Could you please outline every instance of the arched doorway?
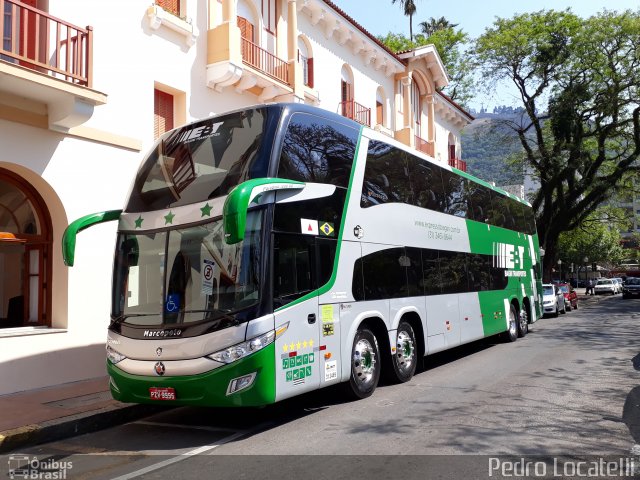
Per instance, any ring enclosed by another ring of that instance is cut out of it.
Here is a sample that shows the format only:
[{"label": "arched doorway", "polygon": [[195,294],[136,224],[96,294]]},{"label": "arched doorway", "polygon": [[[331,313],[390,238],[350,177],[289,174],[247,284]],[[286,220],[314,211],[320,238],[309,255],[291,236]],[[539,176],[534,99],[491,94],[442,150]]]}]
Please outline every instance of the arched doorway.
[{"label": "arched doorway", "polygon": [[0,168],[0,328],[6,328],[26,326],[50,326],[51,297],[50,293],[51,277],[51,262],[52,226],[49,212],[43,199],[33,187],[21,177],[8,170]]}]

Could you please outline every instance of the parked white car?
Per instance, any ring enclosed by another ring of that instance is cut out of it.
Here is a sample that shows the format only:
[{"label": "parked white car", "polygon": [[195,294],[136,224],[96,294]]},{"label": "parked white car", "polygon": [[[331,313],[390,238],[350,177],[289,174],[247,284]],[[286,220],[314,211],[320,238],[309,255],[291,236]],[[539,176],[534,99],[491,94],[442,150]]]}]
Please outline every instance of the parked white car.
[{"label": "parked white car", "polygon": [[566,314],[566,307],[564,295],[560,290],[557,285],[551,284],[543,284],[543,314],[557,317],[559,313]]},{"label": "parked white car", "polygon": [[595,295],[608,293],[613,295],[618,292],[618,288],[617,283],[610,279],[599,279],[595,285],[594,290]]}]

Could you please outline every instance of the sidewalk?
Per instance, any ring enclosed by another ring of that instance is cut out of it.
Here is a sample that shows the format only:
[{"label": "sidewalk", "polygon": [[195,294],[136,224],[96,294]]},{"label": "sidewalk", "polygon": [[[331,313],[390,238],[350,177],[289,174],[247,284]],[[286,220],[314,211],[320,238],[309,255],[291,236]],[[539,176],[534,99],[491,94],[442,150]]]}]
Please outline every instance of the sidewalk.
[{"label": "sidewalk", "polygon": [[93,379],[1,396],[0,403],[0,453],[4,453],[23,447],[30,446],[94,431],[130,421],[159,411],[162,407],[154,405],[141,405],[125,404],[112,399],[108,386],[108,377]]}]

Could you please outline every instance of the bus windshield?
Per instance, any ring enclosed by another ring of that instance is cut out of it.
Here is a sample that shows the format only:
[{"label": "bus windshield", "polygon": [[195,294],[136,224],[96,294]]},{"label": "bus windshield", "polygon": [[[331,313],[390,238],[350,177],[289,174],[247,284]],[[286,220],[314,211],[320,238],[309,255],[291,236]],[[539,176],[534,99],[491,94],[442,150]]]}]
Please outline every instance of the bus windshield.
[{"label": "bus windshield", "polygon": [[208,119],[173,130],[162,136],[155,148],[143,162],[137,174],[125,212],[151,211],[191,204],[227,194],[232,188],[248,179],[268,176],[269,159],[271,150],[271,142],[265,140],[271,120],[275,121],[279,111],[272,109],[259,108]]},{"label": "bus windshield", "polygon": [[152,233],[120,233],[117,241],[114,270],[112,315],[114,320],[134,325],[155,326],[168,326],[206,321],[217,321],[228,320],[230,314],[257,304],[259,300],[260,283],[262,210],[249,211],[244,241],[229,246],[225,243],[221,219],[199,225]]}]

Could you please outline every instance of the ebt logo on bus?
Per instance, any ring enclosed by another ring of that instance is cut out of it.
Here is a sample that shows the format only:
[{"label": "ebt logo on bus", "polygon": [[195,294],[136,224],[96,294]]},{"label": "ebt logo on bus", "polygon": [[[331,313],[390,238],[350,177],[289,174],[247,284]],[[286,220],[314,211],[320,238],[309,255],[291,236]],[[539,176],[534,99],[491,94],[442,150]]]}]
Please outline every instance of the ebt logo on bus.
[{"label": "ebt logo on bus", "polygon": [[493,267],[505,269],[505,277],[522,277],[526,276],[526,272],[524,270],[524,247],[510,244],[494,242],[493,245]]}]

